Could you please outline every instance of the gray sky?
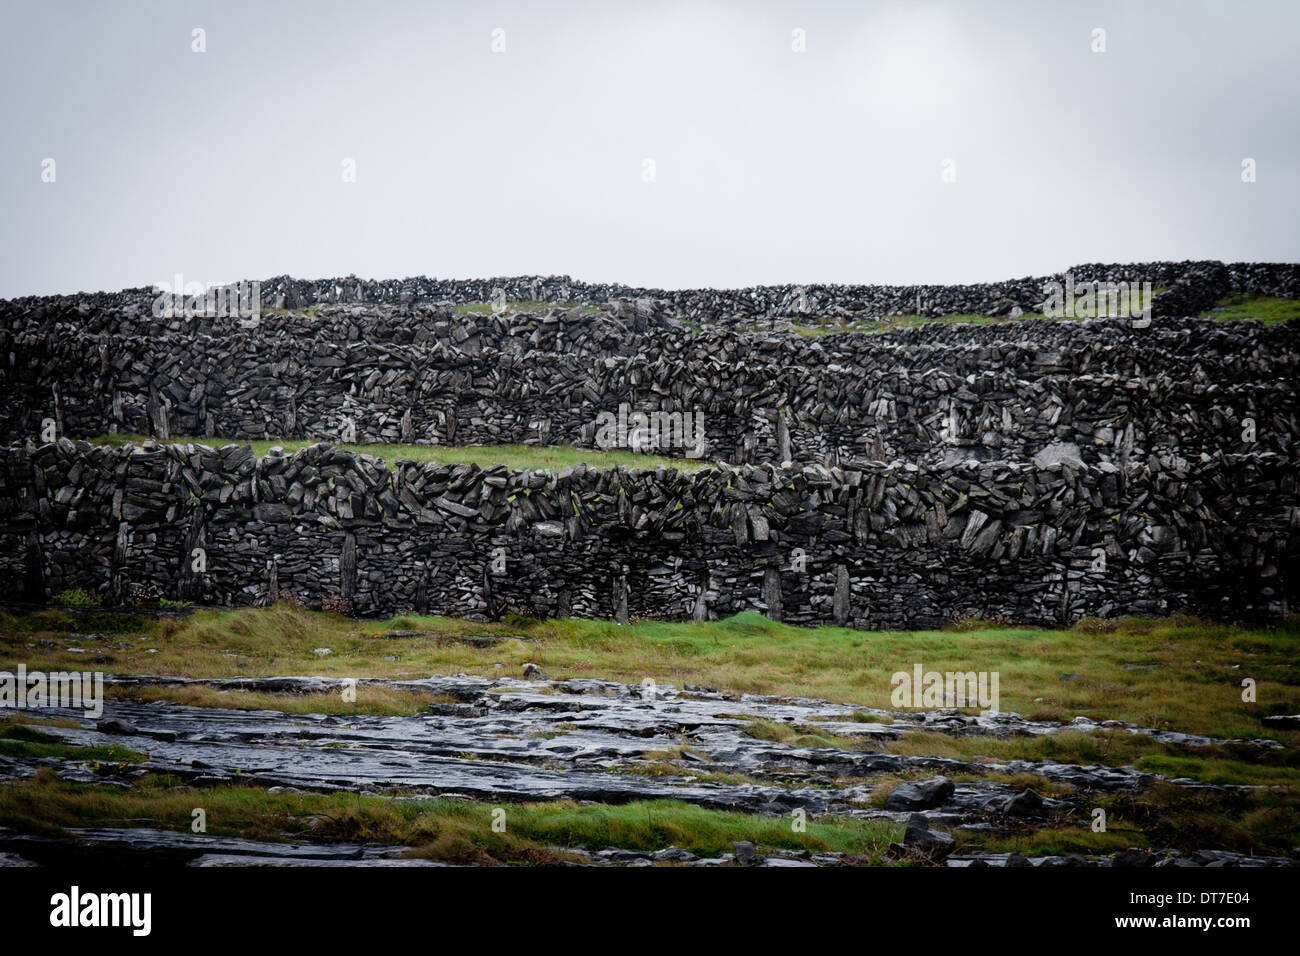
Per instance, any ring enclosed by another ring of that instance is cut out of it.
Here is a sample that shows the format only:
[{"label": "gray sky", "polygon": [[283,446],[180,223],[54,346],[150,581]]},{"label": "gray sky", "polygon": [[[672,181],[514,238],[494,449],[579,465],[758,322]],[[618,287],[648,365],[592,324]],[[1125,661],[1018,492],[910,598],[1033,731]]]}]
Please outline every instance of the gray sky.
[{"label": "gray sky", "polygon": [[[1300,261],[1300,55],[1300,4],[1289,0],[759,2],[253,2],[0,0],[0,296],[123,288],[172,278],[210,282],[273,276],[472,277],[537,273],[669,288],[791,282],[976,282],[1054,272],[1079,262],[1169,259]],[[206,53],[192,52],[192,29],[206,30]],[[1255,159],[1257,182],[1243,184],[1241,163]],[[343,159],[355,160],[356,182],[342,182]],[[1095,27],[1105,28],[1105,53],[1093,53]],[[953,159],[956,182],[942,182],[943,160]],[[55,182],[41,182],[45,159],[54,159]],[[793,52],[793,30],[804,30],[806,52]],[[492,52],[495,29],[504,30],[504,52]]]}]

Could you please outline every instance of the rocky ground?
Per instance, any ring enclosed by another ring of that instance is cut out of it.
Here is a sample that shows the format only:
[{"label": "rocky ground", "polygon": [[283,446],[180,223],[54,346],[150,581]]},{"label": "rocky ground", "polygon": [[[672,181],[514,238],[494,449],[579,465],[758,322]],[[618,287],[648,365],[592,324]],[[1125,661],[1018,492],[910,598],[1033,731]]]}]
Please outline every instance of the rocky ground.
[{"label": "rocky ground", "polygon": [[[437,675],[419,680],[361,680],[359,685],[427,695],[436,702],[415,716],[338,716],[188,705],[128,696],[149,689],[198,685],[220,690],[292,695],[345,692],[347,684],[335,677],[197,678],[122,675],[108,680],[116,692],[97,721],[75,711],[45,711],[40,731],[73,748],[120,748],[141,758],[119,763],[0,753],[0,777],[10,784],[52,772],[65,781],[126,789],[161,774],[195,790],[238,785],[276,794],[342,792],[412,801],[433,797],[491,805],[559,801],[608,806],[667,799],[706,808],[797,820],[870,820],[895,825],[902,835],[877,859],[853,853],[790,849],[760,850],[750,841],[735,841],[731,852],[705,856],[672,845],[651,850],[600,846],[567,846],[567,863],[601,865],[691,865],[832,866],[884,861],[953,866],[1172,866],[1293,865],[1286,856],[1150,846],[1113,852],[1023,854],[980,849],[981,838],[1066,827],[1086,828],[1099,799],[1141,792],[1156,783],[1219,795],[1250,789],[1161,776],[1122,766],[1078,765],[1047,760],[968,761],[880,749],[917,731],[1000,740],[1094,730],[1124,731],[1190,749],[1225,745],[1272,752],[1284,746],[1273,739],[1223,741],[1116,721],[1031,721],[1013,713],[980,717],[954,710],[892,712],[813,699],[725,693],[701,686],[635,685],[595,679],[551,680],[531,666],[532,679]],[[405,856],[406,847],[360,842],[289,842],[200,834],[138,822],[123,828],[73,827],[55,835],[0,829],[0,865],[52,864],[73,854],[201,866],[434,865],[442,861]],[[772,725],[794,728],[829,746],[803,746],[754,731]]]}]

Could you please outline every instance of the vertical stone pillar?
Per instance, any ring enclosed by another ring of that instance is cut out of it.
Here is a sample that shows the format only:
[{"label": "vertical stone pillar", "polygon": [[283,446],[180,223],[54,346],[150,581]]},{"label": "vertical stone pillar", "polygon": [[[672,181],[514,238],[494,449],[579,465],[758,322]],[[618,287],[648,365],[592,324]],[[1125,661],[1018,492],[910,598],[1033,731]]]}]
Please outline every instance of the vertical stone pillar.
[{"label": "vertical stone pillar", "polygon": [[279,556],[275,555],[267,562],[268,572],[268,577],[267,600],[268,605],[273,605],[279,601],[280,594],[279,591],[278,572]]},{"label": "vertical stone pillar", "polygon": [[65,434],[65,424],[63,410],[63,405],[61,391],[58,384],[55,383],[51,385],[54,410],[54,417],[56,424],[57,431],[56,438],[62,438]]},{"label": "vertical stone pillar", "polygon": [[46,597],[43,570],[43,557],[38,531],[34,528],[28,532],[25,553],[25,587],[27,600],[36,603],[44,603]]},{"label": "vertical stone pillar", "polygon": [[778,463],[793,461],[792,442],[790,432],[784,414],[778,411],[776,423],[776,436]]},{"label": "vertical stone pillar", "polygon": [[835,574],[835,585],[833,601],[833,618],[835,624],[842,626],[847,624],[850,616],[850,580],[848,570],[844,564],[836,565]]},{"label": "vertical stone pillar", "polygon": [[340,595],[349,602],[349,610],[356,592],[356,538],[354,533],[346,531],[340,555]]},{"label": "vertical stone pillar", "polygon": [[628,602],[628,587],[625,567],[621,572],[615,575],[613,585],[613,604],[615,620],[619,623],[628,623],[629,619]]},{"label": "vertical stone pillar", "polygon": [[699,589],[694,606],[692,614],[692,619],[697,622],[707,620],[709,615],[708,598],[707,599],[710,578],[707,572],[701,574]]},{"label": "vertical stone pillar", "polygon": [[487,615],[494,620],[498,618],[496,602],[492,581],[491,561],[490,557],[483,563],[483,582],[481,591]]},{"label": "vertical stone pillar", "polygon": [[779,568],[769,567],[764,570],[763,593],[764,600],[767,606],[767,616],[773,620],[778,621],[782,620],[783,609],[782,604],[782,588]]},{"label": "vertical stone pillar", "polygon": [[417,572],[417,581],[415,599],[415,607],[417,612],[421,614],[427,614],[429,610],[429,597],[431,572],[427,560],[421,564]]},{"label": "vertical stone pillar", "polygon": [[206,538],[202,510],[196,509],[191,514],[186,533],[182,541],[180,598],[184,600],[199,600],[202,594],[202,581],[193,569],[193,549],[204,547]]},{"label": "vertical stone pillar", "polygon": [[122,603],[124,599],[126,590],[126,567],[129,548],[130,532],[130,524],[122,520],[118,525],[110,572],[110,593],[113,603]]}]

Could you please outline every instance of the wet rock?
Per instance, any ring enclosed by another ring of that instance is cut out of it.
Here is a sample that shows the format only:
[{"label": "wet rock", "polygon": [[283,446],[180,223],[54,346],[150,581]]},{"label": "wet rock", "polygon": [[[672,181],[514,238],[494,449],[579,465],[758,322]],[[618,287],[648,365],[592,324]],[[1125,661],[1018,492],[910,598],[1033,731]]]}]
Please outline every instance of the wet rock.
[{"label": "wet rock", "polygon": [[886,810],[895,811],[922,810],[933,808],[941,805],[952,796],[956,788],[952,782],[942,775],[924,780],[904,783],[895,788],[887,798],[884,806]]},{"label": "wet rock", "polygon": [[[1086,791],[1134,789],[1157,778],[1130,769],[1026,760],[981,765],[931,756],[882,753],[832,747],[802,748],[749,736],[750,718],[795,725],[851,724],[856,708],[813,699],[686,692],[663,682],[647,697],[642,686],[589,678],[541,683],[517,678],[454,675],[405,680],[362,679],[359,684],[403,690],[437,698],[427,711],[415,716],[304,715],[135,701],[116,697],[106,699],[104,720],[152,738],[146,761],[123,770],[113,781],[127,784],[141,773],[167,773],[195,787],[236,784],[319,792],[408,792],[415,795],[490,801],[572,800],[612,803],[673,798],[705,807],[786,816],[792,811],[894,821],[911,812],[870,806],[871,781],[879,774],[930,772],[918,800],[942,805],[926,811],[927,828],[992,827],[988,814],[1036,799],[993,779],[974,778],[952,785],[949,775],[1030,773]],[[138,675],[109,678],[117,688],[190,685],[284,694],[335,692],[344,685],[340,678],[308,677],[186,679]],[[950,734],[1058,733],[1076,724],[1028,721],[1014,715],[956,720],[948,713],[920,712],[899,720],[900,731],[923,727]],[[50,725],[48,732],[74,745],[105,746],[123,738],[88,724],[78,711],[54,709],[50,716],[71,718],[77,726]],[[680,746],[683,733],[690,735],[690,762],[679,760],[680,776],[619,772],[645,768],[646,753]],[[0,779],[26,778],[50,763],[30,758],[0,757]],[[1077,800],[1042,797],[1042,814],[1083,811],[1093,803],[1082,793]],[[64,779],[88,782],[94,777],[79,763],[54,764]],[[721,779],[693,779],[687,767],[721,775]],[[964,854],[1000,866],[1002,857]]]},{"label": "wet rock", "polygon": [[1009,816],[1022,817],[1034,817],[1042,814],[1044,805],[1042,797],[1034,791],[1027,789],[1007,799],[1002,803],[1001,812]]},{"label": "wet rock", "polygon": [[157,863],[188,864],[208,855],[257,859],[283,861],[279,865],[292,865],[290,861],[327,863],[333,861],[364,865],[375,861],[397,859],[410,849],[405,847],[342,842],[334,843],[283,843],[142,827],[126,828],[73,828],[68,830],[70,841],[39,835],[19,833],[0,829],[0,851],[18,853],[43,865],[71,862],[90,863],[126,863],[146,861]]},{"label": "wet rock", "polygon": [[655,861],[662,862],[686,862],[696,859],[695,855],[684,849],[673,846],[652,852],[652,857]]},{"label": "wet rock", "polygon": [[738,841],[733,843],[733,851],[737,864],[744,866],[754,866],[760,864],[760,858],[756,851],[752,842],[744,841]]},{"label": "wet rock", "polygon": [[907,821],[902,847],[910,855],[922,857],[932,862],[941,862],[955,849],[955,839],[948,833],[931,830],[924,815],[920,814],[912,814]]},{"label": "wet rock", "polygon": [[1157,860],[1157,856],[1145,850],[1130,848],[1113,854],[1111,862],[1111,866],[1129,868],[1153,866]]},{"label": "wet rock", "polygon": [[107,734],[128,735],[139,735],[139,729],[120,720],[110,719],[105,719],[97,722],[95,726],[97,731]]},{"label": "wet rock", "polygon": [[1267,727],[1275,729],[1300,730],[1300,715],[1274,715],[1264,717],[1262,721]]}]

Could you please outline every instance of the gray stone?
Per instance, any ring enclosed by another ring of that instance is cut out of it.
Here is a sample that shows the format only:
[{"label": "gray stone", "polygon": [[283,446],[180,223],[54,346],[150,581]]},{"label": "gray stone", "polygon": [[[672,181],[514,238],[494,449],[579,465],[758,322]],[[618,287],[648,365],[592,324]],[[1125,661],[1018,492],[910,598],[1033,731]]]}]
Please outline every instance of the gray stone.
[{"label": "gray stone", "polygon": [[936,776],[925,780],[904,783],[895,788],[886,799],[884,809],[892,811],[924,810],[940,806],[953,795],[956,786],[944,776]]}]

